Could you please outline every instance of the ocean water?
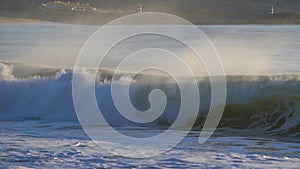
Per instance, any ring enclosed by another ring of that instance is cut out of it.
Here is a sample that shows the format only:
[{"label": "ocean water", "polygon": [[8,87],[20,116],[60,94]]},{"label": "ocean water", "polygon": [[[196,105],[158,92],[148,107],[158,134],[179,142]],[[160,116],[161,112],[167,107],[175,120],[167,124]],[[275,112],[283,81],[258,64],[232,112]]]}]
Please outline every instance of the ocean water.
[{"label": "ocean water", "polygon": [[[0,163],[0,168],[157,168],[300,168],[300,69],[298,65],[300,61],[300,26],[290,25],[275,26],[267,25],[246,25],[198,26],[213,43],[219,54],[223,63],[227,82],[227,93],[225,109],[217,130],[209,140],[202,144],[198,143],[200,131],[203,127],[210,104],[211,92],[209,80],[206,76],[197,76],[196,80],[200,93],[200,100],[199,113],[193,128],[185,138],[175,147],[157,157],[143,158],[133,158],[113,155],[100,147],[87,136],[78,121],[74,108],[72,96],[72,83],[73,69],[78,53],[90,35],[100,27],[96,26],[68,25],[44,22],[31,24],[0,24]],[[110,125],[98,127],[104,132],[112,128],[127,136],[142,138],[158,135],[168,128],[175,121],[180,105],[180,94],[178,86],[172,78],[153,74],[142,74],[136,77],[130,87],[130,98],[133,105],[139,110],[143,111],[149,108],[148,96],[151,90],[160,89],[165,92],[168,102],[162,116],[150,123],[140,124],[132,122],[120,115],[113,102],[111,94],[111,83],[121,84],[128,83],[128,71],[121,72],[116,79],[112,80],[114,59],[108,59],[104,64],[103,68],[98,71],[95,84],[95,94],[103,115]],[[111,145],[111,152],[118,146],[118,151],[122,151],[124,147],[117,145],[116,138],[106,134],[102,145]],[[118,52],[113,54],[118,60],[122,55],[122,50],[131,49],[136,42],[132,41]],[[155,37],[151,37],[144,43],[151,46],[155,41]],[[124,153],[136,153],[134,149],[130,150],[124,148]],[[146,154],[152,150],[146,149],[139,153]],[[167,44],[171,49],[173,44]],[[171,135],[168,139],[173,140]]]}]

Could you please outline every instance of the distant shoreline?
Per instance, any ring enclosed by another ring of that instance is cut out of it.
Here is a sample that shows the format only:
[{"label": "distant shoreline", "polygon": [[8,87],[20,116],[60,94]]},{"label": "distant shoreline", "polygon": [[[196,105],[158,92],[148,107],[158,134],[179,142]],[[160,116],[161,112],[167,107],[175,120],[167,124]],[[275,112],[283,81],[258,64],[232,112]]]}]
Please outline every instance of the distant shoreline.
[{"label": "distant shoreline", "polygon": [[[89,22],[77,20],[76,21],[72,20],[68,21],[52,20],[43,20],[31,18],[18,18],[6,17],[0,16],[0,24],[5,24],[24,23],[30,23],[49,22],[53,22],[67,24],[71,24],[90,25],[104,25],[110,22],[111,21],[101,22],[95,22],[91,21]],[[265,20],[267,21],[260,20],[249,22],[225,22],[227,21],[219,22],[212,22],[214,21],[208,22],[193,22],[189,20],[192,24],[197,25],[300,25],[300,20],[290,21],[292,20],[286,20],[288,21],[282,20],[278,20],[274,21],[270,20]]]},{"label": "distant shoreline", "polygon": [[5,24],[20,23],[33,23],[42,22],[42,20],[27,18],[16,18],[4,17],[0,16],[0,24]]}]

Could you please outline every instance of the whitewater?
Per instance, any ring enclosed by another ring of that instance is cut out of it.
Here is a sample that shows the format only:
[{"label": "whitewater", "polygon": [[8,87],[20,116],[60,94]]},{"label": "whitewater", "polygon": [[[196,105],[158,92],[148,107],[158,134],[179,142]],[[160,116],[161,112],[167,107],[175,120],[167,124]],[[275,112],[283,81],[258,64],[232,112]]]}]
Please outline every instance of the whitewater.
[{"label": "whitewater", "polygon": [[[300,26],[258,26],[254,25],[232,26],[200,26],[216,46],[223,60],[227,84],[227,93],[225,109],[217,130],[211,138],[204,144],[198,144],[199,132],[203,127],[210,104],[211,92],[209,78],[205,76],[195,76],[200,93],[199,113],[192,130],[180,144],[158,157],[138,159],[115,156],[99,148],[85,133],[78,121],[74,108],[72,96],[72,88],[73,66],[80,47],[98,26],[66,25],[46,22],[33,24],[0,24],[0,60],[0,168],[139,168],[155,167],[160,168],[170,168],[174,167],[189,168],[299,168],[300,160],[300,70],[297,65],[300,61],[299,53],[300,45]],[[147,137],[159,134],[170,126],[176,119],[180,105],[180,92],[177,84],[172,78],[155,74],[145,73],[130,79],[130,72],[119,72],[116,79],[112,80],[114,69],[110,69],[108,61],[106,67],[99,68],[96,78],[95,87],[95,93],[99,107],[110,126],[101,126],[103,130],[111,127],[128,136]],[[133,105],[139,110],[144,111],[149,108],[148,94],[154,89],[161,89],[166,95],[168,100],[166,108],[162,115],[154,121],[149,123],[134,123],[121,116],[114,105],[111,94],[111,83],[125,84],[130,83],[130,98]],[[107,143],[114,144],[113,138],[106,138]],[[89,69],[85,69],[85,76],[89,77]],[[235,46],[235,50],[229,49]]]}]

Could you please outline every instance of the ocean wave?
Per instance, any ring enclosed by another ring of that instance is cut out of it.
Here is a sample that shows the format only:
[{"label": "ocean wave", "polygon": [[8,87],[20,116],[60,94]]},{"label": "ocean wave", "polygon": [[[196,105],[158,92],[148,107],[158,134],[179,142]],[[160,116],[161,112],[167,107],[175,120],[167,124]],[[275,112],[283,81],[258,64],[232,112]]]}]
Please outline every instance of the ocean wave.
[{"label": "ocean wave", "polygon": [[[220,128],[245,129],[255,129],[259,128],[262,132],[280,135],[300,135],[300,92],[300,75],[274,75],[272,76],[227,76],[227,99],[222,119],[219,125]],[[73,106],[72,93],[72,81],[73,71],[69,69],[51,68],[46,68],[20,64],[10,63],[0,63],[0,120],[17,120],[36,119],[54,121],[64,121],[66,120],[77,121],[76,113]],[[137,124],[126,119],[118,112],[113,103],[111,93],[111,83],[113,71],[107,69],[99,70],[96,80],[95,91],[99,107],[107,121],[112,125],[121,125],[164,126],[168,126],[174,122],[180,107],[180,92],[177,84],[172,78],[161,76],[145,74],[139,75],[132,81],[127,77],[128,73],[119,73],[117,80],[113,83],[131,83],[130,88],[130,98],[133,105],[139,110],[144,111],[148,109],[150,105],[148,99],[149,92],[154,89],[160,89],[164,91],[168,100],[166,108],[163,114],[153,122],[145,124]],[[199,114],[195,124],[195,128],[201,128],[205,120],[207,112],[210,106],[210,83],[208,77],[197,77],[197,81],[200,93]]]}]

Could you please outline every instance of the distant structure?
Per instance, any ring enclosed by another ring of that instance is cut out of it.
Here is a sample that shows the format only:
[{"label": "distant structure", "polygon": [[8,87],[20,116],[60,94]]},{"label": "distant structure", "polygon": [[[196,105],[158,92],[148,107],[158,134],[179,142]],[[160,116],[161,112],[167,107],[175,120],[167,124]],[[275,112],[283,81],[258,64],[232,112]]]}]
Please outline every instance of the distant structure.
[{"label": "distant structure", "polygon": [[143,12],[143,9],[142,4],[137,4],[137,12],[139,13]]},{"label": "distant structure", "polygon": [[272,4],[269,8],[269,13],[270,15],[274,15],[275,14],[275,10],[273,5]]},{"label": "distant structure", "polygon": [[91,6],[90,5],[89,3],[83,4],[85,3],[76,2],[78,3],[71,3],[70,1],[66,2],[62,1],[50,1],[46,3],[42,3],[41,6],[44,9],[57,12],[62,11],[67,11],[84,12],[93,12],[97,10],[97,9]]}]

